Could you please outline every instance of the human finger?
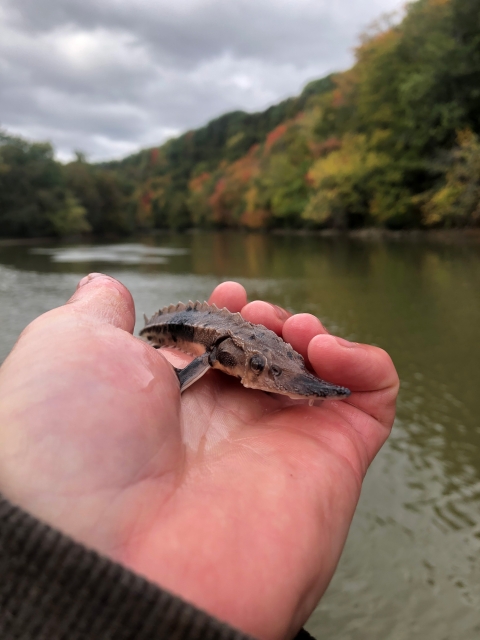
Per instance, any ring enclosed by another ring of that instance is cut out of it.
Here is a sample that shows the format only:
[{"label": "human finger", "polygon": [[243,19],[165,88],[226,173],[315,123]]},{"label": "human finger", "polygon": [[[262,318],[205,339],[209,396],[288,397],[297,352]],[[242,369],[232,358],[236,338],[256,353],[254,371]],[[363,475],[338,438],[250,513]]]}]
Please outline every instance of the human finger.
[{"label": "human finger", "polygon": [[387,426],[391,426],[395,411],[395,403],[399,386],[399,379],[391,358],[384,350],[373,346],[349,342],[341,338],[324,334],[313,337],[308,349],[309,360],[318,376],[335,384],[347,387],[353,392],[347,401],[373,417]]},{"label": "human finger", "polygon": [[114,278],[100,273],[91,273],[80,281],[75,292],[68,302],[69,308],[82,313],[103,324],[107,323],[133,334],[135,320],[135,311],[133,299],[127,288]]},{"label": "human finger", "polygon": [[308,358],[308,347],[311,341],[316,335],[328,333],[318,318],[311,314],[305,313],[300,313],[292,316],[286,320],[283,326],[282,335],[283,339],[287,342],[306,359]]},{"label": "human finger", "polygon": [[309,344],[308,353],[309,359],[319,376],[324,376],[335,384],[341,384],[347,386],[353,391],[374,391],[395,386],[399,380],[390,357],[384,350],[374,346],[350,342],[341,338],[327,334],[322,334],[314,337]]},{"label": "human finger", "polygon": [[232,312],[239,312],[247,304],[247,295],[244,287],[239,283],[231,281],[227,281],[222,283],[215,288],[208,301],[210,304],[214,304],[219,308],[226,308]]},{"label": "human finger", "polygon": [[248,304],[242,308],[241,313],[244,319],[255,324],[261,324],[281,336],[284,323],[292,314],[279,306],[263,301],[257,300]]}]

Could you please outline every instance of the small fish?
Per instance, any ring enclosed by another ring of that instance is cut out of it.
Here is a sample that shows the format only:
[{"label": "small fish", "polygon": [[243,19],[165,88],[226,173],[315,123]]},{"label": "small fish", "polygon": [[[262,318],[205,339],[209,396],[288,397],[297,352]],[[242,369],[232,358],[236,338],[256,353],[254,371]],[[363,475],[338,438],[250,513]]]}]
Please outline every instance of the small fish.
[{"label": "small fish", "polygon": [[204,302],[189,302],[165,307],[148,319],[145,315],[145,326],[139,334],[155,348],[173,347],[197,357],[184,368],[176,370],[182,392],[195,382],[211,368],[217,369],[238,378],[245,387],[289,396],[294,399],[308,399],[311,403],[318,398],[329,398],[342,399],[351,395],[349,390],[322,380],[309,372],[306,368],[303,357],[272,331],[259,324],[253,324],[243,319],[239,313],[233,313]]}]

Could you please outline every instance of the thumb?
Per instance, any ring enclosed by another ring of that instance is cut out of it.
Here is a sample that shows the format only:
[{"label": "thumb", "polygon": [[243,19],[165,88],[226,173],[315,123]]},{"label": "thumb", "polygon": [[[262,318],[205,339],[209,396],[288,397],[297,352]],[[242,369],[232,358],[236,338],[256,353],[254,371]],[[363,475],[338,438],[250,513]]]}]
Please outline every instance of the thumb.
[{"label": "thumb", "polygon": [[107,323],[133,334],[135,319],[135,311],[133,299],[127,288],[118,281],[111,277],[100,273],[91,273],[80,281],[74,294],[66,304],[72,305],[75,311],[83,313],[98,321],[102,324]]}]

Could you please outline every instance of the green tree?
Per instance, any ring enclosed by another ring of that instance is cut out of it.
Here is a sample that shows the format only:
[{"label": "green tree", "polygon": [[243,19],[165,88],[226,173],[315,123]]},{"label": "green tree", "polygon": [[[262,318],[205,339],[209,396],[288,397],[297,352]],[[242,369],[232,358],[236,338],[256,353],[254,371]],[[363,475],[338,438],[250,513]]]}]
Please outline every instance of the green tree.
[{"label": "green tree", "polygon": [[0,133],[0,234],[4,236],[45,236],[57,233],[51,219],[65,207],[68,196],[61,165],[54,160],[52,146],[47,143],[30,143],[20,138]]},{"label": "green tree", "polygon": [[444,177],[438,188],[421,195],[417,200],[423,204],[424,223],[428,226],[455,226],[480,225],[480,138],[468,129],[458,134],[458,146],[449,153],[444,171]]},{"label": "green tree", "polygon": [[388,162],[388,157],[370,149],[365,135],[346,135],[343,140],[341,149],[333,152],[315,162],[308,175],[310,181],[316,190],[311,197],[303,213],[304,219],[323,224],[329,223],[336,227],[343,228],[350,226],[357,226],[367,219],[370,209],[370,203],[374,195],[374,183]]},{"label": "green tree", "polygon": [[92,230],[87,220],[85,207],[81,206],[76,198],[70,194],[67,194],[62,206],[53,211],[47,216],[51,223],[55,234],[59,236],[65,236],[84,233]]},{"label": "green tree", "polygon": [[128,205],[128,197],[123,186],[119,175],[111,170],[87,163],[83,154],[77,152],[76,160],[65,166],[64,170],[67,186],[78,202],[86,211],[86,219],[91,230],[96,234],[114,233],[121,234],[133,231],[134,227],[133,215],[129,215],[131,209]]}]

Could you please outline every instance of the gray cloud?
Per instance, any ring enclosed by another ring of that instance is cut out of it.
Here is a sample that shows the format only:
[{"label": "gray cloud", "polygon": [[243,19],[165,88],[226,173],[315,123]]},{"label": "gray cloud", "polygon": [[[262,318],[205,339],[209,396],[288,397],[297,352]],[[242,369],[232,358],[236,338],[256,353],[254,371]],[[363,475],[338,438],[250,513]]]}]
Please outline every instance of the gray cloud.
[{"label": "gray cloud", "polygon": [[61,158],[68,158],[74,149],[83,149],[92,160],[122,155],[144,146],[152,146],[183,130],[203,124],[211,118],[233,109],[258,110],[298,92],[307,81],[352,64],[352,50],[362,29],[382,13],[399,8],[399,0],[249,0],[140,0],[134,3],[116,0],[0,0],[0,126],[33,138],[51,139]]}]

